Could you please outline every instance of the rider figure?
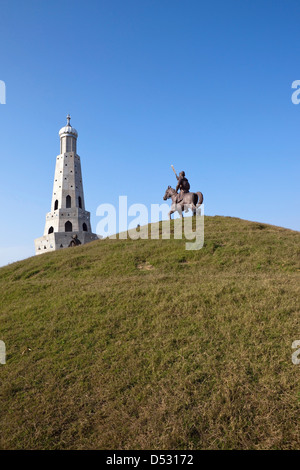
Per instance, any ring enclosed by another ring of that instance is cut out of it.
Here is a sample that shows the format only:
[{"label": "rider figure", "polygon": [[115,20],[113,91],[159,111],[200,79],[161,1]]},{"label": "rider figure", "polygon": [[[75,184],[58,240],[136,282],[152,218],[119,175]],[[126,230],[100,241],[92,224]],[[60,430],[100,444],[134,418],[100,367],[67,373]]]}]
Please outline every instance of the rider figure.
[{"label": "rider figure", "polygon": [[183,195],[184,193],[188,193],[190,188],[190,185],[187,178],[185,176],[185,172],[183,171],[182,170],[179,174],[179,176],[176,175],[176,177],[178,181],[176,188],[176,191],[177,193],[180,188],[180,192],[177,197],[177,201],[175,202],[180,203],[183,199]]},{"label": "rider figure", "polygon": [[71,240],[68,246],[68,247],[72,247],[77,246],[81,244],[81,242],[78,238],[77,234],[76,234],[74,235],[73,235]]}]

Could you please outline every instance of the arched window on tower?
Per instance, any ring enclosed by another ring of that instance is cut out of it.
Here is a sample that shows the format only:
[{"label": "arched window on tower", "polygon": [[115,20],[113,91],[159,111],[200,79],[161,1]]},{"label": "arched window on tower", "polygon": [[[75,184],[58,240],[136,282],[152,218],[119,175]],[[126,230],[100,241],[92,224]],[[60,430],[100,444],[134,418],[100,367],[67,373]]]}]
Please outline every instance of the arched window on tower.
[{"label": "arched window on tower", "polygon": [[54,232],[54,230],[53,226],[51,226],[48,231],[48,235],[49,234]]},{"label": "arched window on tower", "polygon": [[79,208],[82,208],[82,200],[80,196],[78,198],[78,202]]},{"label": "arched window on tower", "polygon": [[66,208],[71,208],[71,196],[68,195],[66,198]]},{"label": "arched window on tower", "polygon": [[58,209],[58,200],[55,200],[54,207],[54,211]]},{"label": "arched window on tower", "polygon": [[66,140],[67,138],[66,145],[66,152],[71,152],[72,150],[72,139],[73,141],[72,137],[67,137]]},{"label": "arched window on tower", "polygon": [[86,231],[87,233],[87,227],[86,223],[83,223],[83,231]]},{"label": "arched window on tower", "polygon": [[69,221],[68,220],[65,224],[65,232],[72,232],[72,223]]}]

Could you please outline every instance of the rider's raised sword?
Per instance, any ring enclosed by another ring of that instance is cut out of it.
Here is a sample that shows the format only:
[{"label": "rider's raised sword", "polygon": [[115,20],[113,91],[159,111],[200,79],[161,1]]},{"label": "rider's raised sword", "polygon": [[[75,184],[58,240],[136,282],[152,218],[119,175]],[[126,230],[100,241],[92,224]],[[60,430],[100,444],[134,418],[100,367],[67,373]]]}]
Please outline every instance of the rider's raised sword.
[{"label": "rider's raised sword", "polygon": [[177,174],[173,165],[171,165],[171,167],[177,179]]}]

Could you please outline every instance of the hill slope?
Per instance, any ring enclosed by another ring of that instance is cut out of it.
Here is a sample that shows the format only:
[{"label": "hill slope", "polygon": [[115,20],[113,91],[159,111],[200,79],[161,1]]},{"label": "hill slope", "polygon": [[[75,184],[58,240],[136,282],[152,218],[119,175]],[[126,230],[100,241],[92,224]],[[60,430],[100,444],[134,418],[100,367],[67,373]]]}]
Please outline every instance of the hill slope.
[{"label": "hill slope", "polygon": [[0,314],[0,338],[6,342],[8,364],[0,366],[0,406],[1,448],[64,449],[121,449],[300,448],[300,402],[299,367],[291,363],[291,341],[300,339],[299,316],[299,251],[300,233],[276,227],[225,217],[205,217],[205,245],[200,251],[186,251],[183,240],[105,240],[28,259],[0,269],[2,300]]}]

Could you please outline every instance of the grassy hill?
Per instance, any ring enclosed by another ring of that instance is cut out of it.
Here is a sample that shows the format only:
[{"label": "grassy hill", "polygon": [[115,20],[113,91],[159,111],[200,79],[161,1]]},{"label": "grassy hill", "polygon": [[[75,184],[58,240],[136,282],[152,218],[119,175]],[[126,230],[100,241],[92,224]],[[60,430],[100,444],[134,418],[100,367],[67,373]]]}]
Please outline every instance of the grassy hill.
[{"label": "grassy hill", "polygon": [[299,308],[300,287],[299,276],[300,233],[277,227],[226,217],[205,217],[205,245],[200,251],[185,251],[185,240],[105,240],[28,259],[0,269],[1,304],[0,311],[0,339],[6,341],[7,365],[0,365],[0,448],[5,449],[231,449],[279,449],[300,448],[300,366],[291,364],[292,341],[300,339]]}]

